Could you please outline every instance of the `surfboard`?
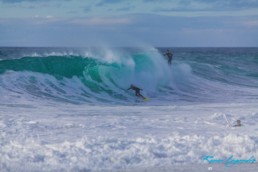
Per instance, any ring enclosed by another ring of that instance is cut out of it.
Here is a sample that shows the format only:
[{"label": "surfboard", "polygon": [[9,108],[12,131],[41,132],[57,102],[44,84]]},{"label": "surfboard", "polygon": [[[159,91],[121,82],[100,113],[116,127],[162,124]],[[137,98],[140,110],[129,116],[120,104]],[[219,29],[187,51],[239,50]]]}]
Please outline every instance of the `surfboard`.
[{"label": "surfboard", "polygon": [[145,101],[149,101],[151,99],[147,98],[142,99]]},{"label": "surfboard", "polygon": [[226,121],[228,125],[228,127],[231,127],[231,125],[228,120],[226,114],[223,114],[224,118]]}]

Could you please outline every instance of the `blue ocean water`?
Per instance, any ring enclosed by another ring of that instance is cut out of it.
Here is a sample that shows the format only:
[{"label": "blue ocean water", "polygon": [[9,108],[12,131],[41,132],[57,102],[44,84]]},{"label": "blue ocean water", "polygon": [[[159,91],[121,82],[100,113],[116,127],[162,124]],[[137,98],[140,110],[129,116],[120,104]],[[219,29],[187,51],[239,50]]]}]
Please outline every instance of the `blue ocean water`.
[{"label": "blue ocean water", "polygon": [[[258,158],[258,106],[258,48],[157,48],[150,47],[128,48],[0,48],[0,171],[111,171],[206,171],[210,164],[204,164],[203,156],[213,156],[218,159],[225,159],[232,156],[238,159]],[[213,170],[222,171],[257,171],[257,164],[246,164],[228,168],[223,165],[215,165]],[[127,90],[131,83],[143,89],[142,94],[151,100],[145,101],[135,96],[133,90]],[[168,49],[174,53],[172,65],[168,64],[163,54]],[[240,127],[234,127],[238,119],[244,124]]]},{"label": "blue ocean water", "polygon": [[9,99],[19,99],[19,97],[26,97],[32,99],[40,103],[40,100],[47,100],[61,103],[65,102],[77,104],[135,104],[141,100],[135,97],[133,92],[127,91],[130,84],[135,84],[144,90],[142,94],[153,100],[147,104],[156,105],[187,103],[220,102],[236,102],[257,101],[258,91],[258,48],[168,48],[173,51],[174,55],[172,65],[168,65],[163,53],[167,48],[0,48],[0,90],[3,95],[10,95]]}]

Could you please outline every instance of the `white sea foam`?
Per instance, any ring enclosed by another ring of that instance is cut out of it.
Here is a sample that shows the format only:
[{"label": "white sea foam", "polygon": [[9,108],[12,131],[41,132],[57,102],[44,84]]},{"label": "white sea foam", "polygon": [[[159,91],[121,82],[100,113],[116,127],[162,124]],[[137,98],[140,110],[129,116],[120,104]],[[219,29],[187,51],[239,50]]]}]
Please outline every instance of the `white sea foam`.
[{"label": "white sea foam", "polygon": [[[187,61],[182,57],[173,61],[172,67],[168,65],[162,56],[156,49],[144,50],[144,53],[138,52],[134,54],[102,49],[93,50],[56,50],[52,49],[42,50],[33,49],[28,56],[38,57],[55,56],[62,56],[65,61],[64,66],[70,64],[69,56],[79,56],[79,61],[84,57],[89,57],[94,67],[82,68],[81,74],[62,75],[62,71],[56,73],[50,70],[40,71],[29,68],[20,68],[19,64],[22,60],[6,61],[6,65],[0,76],[0,171],[124,171],[206,171],[210,165],[201,158],[205,156],[213,156],[223,159],[232,156],[242,159],[253,157],[258,158],[257,148],[258,140],[258,117],[256,80],[245,76],[233,78],[230,74],[238,75],[237,70],[225,68],[216,71],[212,60],[205,66],[205,60],[198,63],[199,59],[191,58],[192,53],[188,54]],[[218,171],[257,171],[257,164],[246,164],[226,169],[222,164],[211,165]],[[147,102],[143,102],[126,90],[132,82],[144,89],[143,94],[151,99]],[[242,127],[233,127],[238,119],[242,121]],[[252,84],[241,84],[242,80],[247,82]],[[16,67],[12,68],[14,63],[19,63]],[[215,68],[223,68],[216,64]],[[87,71],[92,70],[93,75]],[[209,67],[213,70],[205,70]],[[28,59],[34,61],[33,57]]]},{"label": "white sea foam", "polygon": [[[94,171],[105,170],[110,171],[119,170],[123,171],[133,169],[138,170],[146,168],[150,170],[162,168],[176,165],[177,167],[192,166],[194,171],[198,171],[198,164],[205,164],[202,156],[211,155],[220,158],[224,158],[232,156],[244,159],[251,156],[258,157],[257,146],[258,142],[257,129],[257,117],[258,111],[257,107],[252,104],[234,104],[230,105],[220,104],[214,104],[190,106],[140,106],[136,107],[130,106],[88,106],[64,104],[58,108],[55,104],[49,104],[37,106],[35,101],[35,106],[31,102],[32,107],[18,107],[14,108],[3,104],[1,105],[0,128],[1,132],[0,137],[0,166],[3,171],[15,171],[18,169],[24,171],[37,171],[38,168],[44,171]],[[236,127],[228,128],[227,124],[222,115],[227,113],[229,121],[233,123],[237,119],[242,119],[243,127]],[[245,168],[256,169],[251,166],[250,167],[246,164]]]},{"label": "white sea foam", "polygon": [[[230,134],[225,136],[219,136],[207,137],[195,135],[185,135],[173,134],[162,139],[158,139],[154,137],[138,137],[130,139],[120,138],[107,138],[99,137],[92,139],[88,138],[84,138],[74,141],[66,141],[59,143],[43,143],[28,139],[21,142],[11,141],[9,143],[1,145],[2,162],[10,168],[6,169],[12,169],[12,165],[19,166],[26,171],[32,167],[37,166],[44,169],[47,167],[50,169],[65,169],[68,171],[72,171],[76,169],[102,170],[123,169],[139,167],[146,167],[167,166],[171,164],[177,165],[181,164],[204,163],[202,159],[204,155],[211,155],[222,158],[233,155],[240,158],[249,158],[250,155],[257,157],[258,153],[255,150],[254,141],[247,136],[239,136]],[[26,166],[21,165],[26,161]]]}]

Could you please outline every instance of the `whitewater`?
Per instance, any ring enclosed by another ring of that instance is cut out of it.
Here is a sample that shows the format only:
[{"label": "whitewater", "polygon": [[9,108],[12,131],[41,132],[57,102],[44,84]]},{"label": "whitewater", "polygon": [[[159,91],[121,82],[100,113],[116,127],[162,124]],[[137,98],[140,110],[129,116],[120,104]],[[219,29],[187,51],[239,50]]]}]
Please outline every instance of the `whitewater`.
[{"label": "whitewater", "polygon": [[[258,48],[156,48],[150,47],[128,48],[13,48],[7,48],[1,47],[0,53],[0,171],[173,171],[254,171],[258,170],[257,162],[251,163],[236,164],[230,167],[217,163],[211,164],[204,160],[204,156],[212,156],[224,160],[231,156],[238,159],[258,158],[258,54]],[[151,99],[146,102],[135,96],[133,91],[127,90],[132,83],[143,89],[142,94]],[[171,49],[174,54],[171,67],[163,55],[166,49]],[[238,119],[242,121],[242,127],[234,127]]]}]

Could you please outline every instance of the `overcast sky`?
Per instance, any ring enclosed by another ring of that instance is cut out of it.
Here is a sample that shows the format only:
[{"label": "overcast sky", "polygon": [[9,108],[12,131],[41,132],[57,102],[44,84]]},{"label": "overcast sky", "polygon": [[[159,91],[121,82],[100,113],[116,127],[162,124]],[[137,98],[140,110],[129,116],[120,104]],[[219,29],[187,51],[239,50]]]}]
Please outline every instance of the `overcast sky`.
[{"label": "overcast sky", "polygon": [[222,47],[226,46],[235,47],[258,46],[258,0],[0,0],[0,46],[67,46],[78,47],[106,45],[111,46],[141,46],[148,45],[155,46],[186,47]]}]

